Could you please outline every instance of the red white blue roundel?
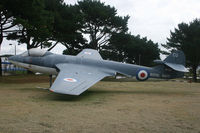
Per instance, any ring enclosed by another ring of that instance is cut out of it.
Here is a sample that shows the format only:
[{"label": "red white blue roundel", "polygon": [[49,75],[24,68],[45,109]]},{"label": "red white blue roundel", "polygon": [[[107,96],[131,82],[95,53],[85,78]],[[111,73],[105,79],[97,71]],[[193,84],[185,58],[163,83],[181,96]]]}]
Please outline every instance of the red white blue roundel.
[{"label": "red white blue roundel", "polygon": [[77,80],[73,78],[64,78],[64,81],[71,82],[77,82]]},{"label": "red white blue roundel", "polygon": [[148,79],[149,78],[149,74],[147,70],[139,70],[136,75],[137,80],[142,81],[144,81]]}]

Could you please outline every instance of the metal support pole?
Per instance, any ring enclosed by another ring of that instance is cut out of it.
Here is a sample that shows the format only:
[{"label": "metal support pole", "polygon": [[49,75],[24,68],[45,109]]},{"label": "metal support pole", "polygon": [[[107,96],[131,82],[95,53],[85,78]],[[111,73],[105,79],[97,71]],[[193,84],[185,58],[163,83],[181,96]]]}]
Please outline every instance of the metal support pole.
[{"label": "metal support pole", "polygon": [[16,43],[15,45],[15,56],[16,54]]}]

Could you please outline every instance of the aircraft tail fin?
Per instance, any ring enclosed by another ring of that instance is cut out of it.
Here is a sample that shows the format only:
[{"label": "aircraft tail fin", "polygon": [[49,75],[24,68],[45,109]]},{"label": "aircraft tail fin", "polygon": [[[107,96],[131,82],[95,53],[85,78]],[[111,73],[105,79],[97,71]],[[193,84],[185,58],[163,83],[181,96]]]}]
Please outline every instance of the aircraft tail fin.
[{"label": "aircraft tail fin", "polygon": [[185,67],[185,56],[183,52],[179,50],[178,51],[174,51],[167,57],[163,61],[159,60],[155,60],[154,62],[159,64],[163,64],[167,66],[176,71],[181,72],[188,72],[188,71]]},{"label": "aircraft tail fin", "polygon": [[163,60],[168,63],[179,64],[185,66],[185,56],[183,52],[179,50],[177,51],[175,51],[170,54],[166,59]]}]

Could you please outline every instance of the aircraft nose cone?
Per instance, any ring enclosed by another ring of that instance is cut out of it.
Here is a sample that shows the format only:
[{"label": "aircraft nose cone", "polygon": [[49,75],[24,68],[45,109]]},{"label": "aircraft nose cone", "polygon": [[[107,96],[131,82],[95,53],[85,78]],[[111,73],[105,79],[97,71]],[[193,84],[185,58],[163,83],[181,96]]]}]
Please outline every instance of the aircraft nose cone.
[{"label": "aircraft nose cone", "polygon": [[7,59],[12,63],[13,61],[17,62],[15,61],[20,62],[21,62],[21,60],[20,56],[16,55],[14,56],[12,56]]},{"label": "aircraft nose cone", "polygon": [[8,58],[8,61],[14,64],[14,63],[19,62],[23,62],[23,60],[22,56],[18,55],[14,55],[16,56],[12,56]]},{"label": "aircraft nose cone", "polygon": [[8,60],[13,61],[15,60],[15,56],[12,56],[8,58]]}]

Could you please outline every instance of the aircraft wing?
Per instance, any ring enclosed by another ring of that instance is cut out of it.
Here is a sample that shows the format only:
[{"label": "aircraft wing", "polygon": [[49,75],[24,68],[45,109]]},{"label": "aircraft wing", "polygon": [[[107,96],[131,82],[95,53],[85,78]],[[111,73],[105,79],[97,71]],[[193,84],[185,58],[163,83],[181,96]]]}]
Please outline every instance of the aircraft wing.
[{"label": "aircraft wing", "polygon": [[97,50],[89,49],[84,49],[84,50],[80,52],[77,56],[79,57],[86,58],[97,59],[102,60],[102,58],[98,51]]},{"label": "aircraft wing", "polygon": [[60,71],[56,79],[50,89],[52,91],[57,93],[73,95],[79,95],[85,91],[90,87],[105,77],[108,76],[112,75],[110,72],[110,74],[102,70],[96,70],[98,69],[93,67],[80,65],[70,64],[60,64],[56,65],[60,70]]}]

